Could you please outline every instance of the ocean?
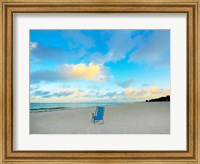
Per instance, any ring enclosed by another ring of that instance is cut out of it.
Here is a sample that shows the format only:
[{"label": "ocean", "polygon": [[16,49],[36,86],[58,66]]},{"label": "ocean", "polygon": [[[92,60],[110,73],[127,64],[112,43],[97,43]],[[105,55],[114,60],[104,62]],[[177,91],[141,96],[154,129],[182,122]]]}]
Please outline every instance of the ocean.
[{"label": "ocean", "polygon": [[80,102],[78,103],[30,103],[30,112],[47,112],[61,110],[69,110],[82,109],[90,107],[103,106],[113,105],[122,104],[126,104],[123,102]]}]

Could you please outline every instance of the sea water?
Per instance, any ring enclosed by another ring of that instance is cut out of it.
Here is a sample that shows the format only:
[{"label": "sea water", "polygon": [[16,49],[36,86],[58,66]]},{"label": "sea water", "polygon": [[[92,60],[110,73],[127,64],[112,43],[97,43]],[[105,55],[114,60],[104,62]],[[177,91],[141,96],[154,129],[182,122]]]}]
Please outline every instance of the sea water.
[{"label": "sea water", "polygon": [[30,112],[43,112],[59,110],[72,110],[79,109],[90,108],[98,106],[106,106],[110,105],[125,104],[122,102],[77,102],[79,103],[75,102],[77,103],[30,103]]}]

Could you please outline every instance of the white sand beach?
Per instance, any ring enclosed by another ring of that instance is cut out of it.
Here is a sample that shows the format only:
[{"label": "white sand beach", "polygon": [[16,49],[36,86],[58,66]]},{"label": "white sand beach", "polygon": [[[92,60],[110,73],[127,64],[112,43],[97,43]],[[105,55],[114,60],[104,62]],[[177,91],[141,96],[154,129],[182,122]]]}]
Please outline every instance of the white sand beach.
[{"label": "white sand beach", "polygon": [[170,134],[170,102],[138,102],[137,103],[118,105],[105,106],[104,123],[103,125],[98,122],[95,123],[91,122],[91,113],[95,113],[95,107],[91,108],[87,108],[70,110],[62,110],[58,111],[46,112],[30,113],[30,134]]}]

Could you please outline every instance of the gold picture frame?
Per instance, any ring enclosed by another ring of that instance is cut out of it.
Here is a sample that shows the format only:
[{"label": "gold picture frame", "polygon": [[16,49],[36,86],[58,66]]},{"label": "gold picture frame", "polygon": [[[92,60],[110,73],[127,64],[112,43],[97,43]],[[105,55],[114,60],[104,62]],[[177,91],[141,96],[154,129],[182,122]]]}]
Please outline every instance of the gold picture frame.
[{"label": "gold picture frame", "polygon": [[[117,163],[121,162],[126,163],[160,163],[164,162],[171,163],[200,163],[200,158],[198,154],[200,153],[200,126],[198,118],[200,118],[200,112],[199,108],[200,98],[198,93],[200,93],[200,53],[199,46],[200,33],[198,30],[200,27],[199,23],[200,19],[200,0],[116,0],[112,0],[108,1],[104,0],[51,0],[1,0],[1,18],[0,32],[1,40],[0,71],[1,75],[0,86],[1,90],[0,109],[0,130],[0,159],[1,163],[44,163],[80,163],[84,162],[89,163],[109,163],[107,162]],[[187,151],[50,151],[14,151],[13,148],[13,70],[13,15],[16,13],[186,13],[187,15],[187,135]]]}]

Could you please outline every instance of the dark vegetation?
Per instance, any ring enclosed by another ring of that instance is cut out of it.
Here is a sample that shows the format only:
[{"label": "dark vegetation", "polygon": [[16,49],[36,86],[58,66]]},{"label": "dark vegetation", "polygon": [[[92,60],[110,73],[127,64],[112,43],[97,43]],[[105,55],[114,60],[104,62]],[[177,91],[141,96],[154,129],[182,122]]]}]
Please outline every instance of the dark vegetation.
[{"label": "dark vegetation", "polygon": [[165,97],[162,97],[154,99],[146,100],[146,102],[166,102],[170,101],[170,96],[169,95]]}]

